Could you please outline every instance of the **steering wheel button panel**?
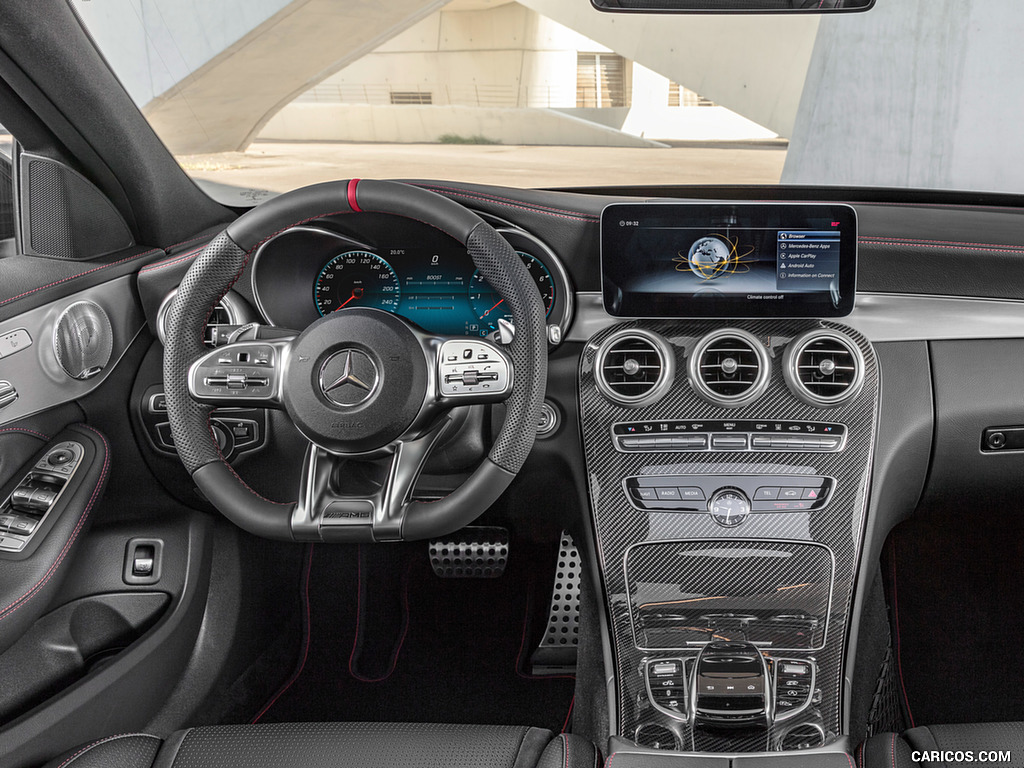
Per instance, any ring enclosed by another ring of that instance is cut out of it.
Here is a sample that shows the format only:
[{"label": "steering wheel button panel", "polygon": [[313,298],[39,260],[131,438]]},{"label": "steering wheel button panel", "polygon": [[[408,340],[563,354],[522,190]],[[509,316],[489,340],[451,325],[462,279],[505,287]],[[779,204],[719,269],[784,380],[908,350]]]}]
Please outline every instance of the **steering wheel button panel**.
[{"label": "steering wheel button panel", "polygon": [[244,403],[252,402],[274,407],[279,403],[280,376],[278,363],[285,354],[288,342],[283,340],[273,342],[235,343],[226,348],[215,349],[194,363],[189,373],[189,386],[191,395],[198,401],[209,404]]},{"label": "steering wheel button panel", "polygon": [[440,394],[445,397],[459,397],[489,395],[502,396],[510,392],[512,380],[512,368],[508,359],[502,351],[490,344],[472,340],[451,339],[443,343],[438,356],[439,362],[438,384]]}]

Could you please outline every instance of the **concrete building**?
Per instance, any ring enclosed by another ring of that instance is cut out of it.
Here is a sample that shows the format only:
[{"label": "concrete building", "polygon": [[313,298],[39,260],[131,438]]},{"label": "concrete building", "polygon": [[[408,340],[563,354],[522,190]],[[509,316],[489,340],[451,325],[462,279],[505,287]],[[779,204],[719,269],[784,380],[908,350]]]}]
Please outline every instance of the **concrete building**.
[{"label": "concrete building", "polygon": [[617,54],[609,48],[517,2],[480,2],[476,0],[455,0],[310,89],[270,119],[259,135],[268,139],[409,143],[437,142],[440,138],[513,144],[630,146],[659,146],[663,140],[744,140],[774,138],[776,134],[733,112],[709,102],[665,76]]}]

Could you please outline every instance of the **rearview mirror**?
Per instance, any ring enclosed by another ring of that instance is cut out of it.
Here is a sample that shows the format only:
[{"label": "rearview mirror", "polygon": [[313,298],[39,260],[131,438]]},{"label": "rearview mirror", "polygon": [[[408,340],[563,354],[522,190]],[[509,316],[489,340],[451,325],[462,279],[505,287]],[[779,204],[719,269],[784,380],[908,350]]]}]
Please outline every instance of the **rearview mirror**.
[{"label": "rearview mirror", "polygon": [[591,0],[594,7],[601,11],[627,13],[631,12],[644,13],[712,14],[717,13],[814,13],[859,12],[866,11],[873,7],[875,0]]}]

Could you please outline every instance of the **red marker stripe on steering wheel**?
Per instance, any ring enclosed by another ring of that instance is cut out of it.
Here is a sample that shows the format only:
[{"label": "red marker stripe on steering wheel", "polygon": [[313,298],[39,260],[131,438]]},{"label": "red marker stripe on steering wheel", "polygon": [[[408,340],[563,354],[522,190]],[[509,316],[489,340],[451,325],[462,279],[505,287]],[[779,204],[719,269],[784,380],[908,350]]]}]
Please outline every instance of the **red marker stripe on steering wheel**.
[{"label": "red marker stripe on steering wheel", "polygon": [[347,197],[349,205],[354,212],[362,212],[362,210],[359,206],[357,201],[356,194],[357,187],[360,179],[351,179],[348,184],[347,189]]}]

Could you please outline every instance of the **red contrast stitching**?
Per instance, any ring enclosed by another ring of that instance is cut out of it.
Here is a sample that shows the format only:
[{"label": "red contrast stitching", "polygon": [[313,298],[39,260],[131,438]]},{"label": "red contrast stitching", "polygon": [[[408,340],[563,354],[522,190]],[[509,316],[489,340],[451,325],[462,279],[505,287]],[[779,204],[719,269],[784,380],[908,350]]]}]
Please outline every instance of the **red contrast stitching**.
[{"label": "red contrast stitching", "polygon": [[105,480],[109,464],[109,446],[106,439],[101,433],[85,424],[81,424],[80,426],[91,431],[97,435],[104,444],[104,460],[100,475],[93,492],[70,538],[63,548],[54,562],[39,581],[23,595],[0,611],[0,620],[7,618],[36,594],[52,577],[61,564],[80,533],[92,507],[97,498]]},{"label": "red contrast stitching", "polygon": [[979,243],[959,241],[949,241],[914,238],[889,237],[877,236],[865,236],[859,238],[863,241],[890,241],[903,242],[915,244],[934,243],[943,245],[960,247],[961,246],[998,247],[1003,247],[1013,249],[1020,249],[1024,250],[1024,245],[989,243]]},{"label": "red contrast stitching", "polygon": [[204,239],[211,240],[216,236],[216,233],[212,235],[208,233],[202,235],[198,235],[163,248],[163,250],[169,251],[174,248]]},{"label": "red contrast stitching", "polygon": [[87,275],[108,268],[134,260],[138,260],[161,251],[163,249],[154,249],[149,251],[124,258],[117,261],[95,267],[91,269],[60,279],[9,298],[0,301],[0,306],[32,294],[39,291],[44,290]]},{"label": "red contrast stitching", "polygon": [[858,761],[860,768],[866,768],[865,759],[865,743],[867,742],[862,742],[858,748],[859,756]]},{"label": "red contrast stitching", "polygon": [[892,566],[891,564],[893,599],[893,609],[896,637],[896,663],[899,674],[900,686],[911,727],[915,726],[914,720],[910,706],[902,670],[900,625],[899,621],[897,575],[896,570],[896,544],[894,539],[891,544]]},{"label": "red contrast stitching", "polygon": [[0,433],[22,433],[27,434],[48,442],[52,438],[42,433],[31,429],[16,427],[6,428],[0,429]]},{"label": "red contrast stitching", "polygon": [[525,205],[513,200],[490,195],[486,193],[475,194],[469,191],[461,190],[457,188],[434,185],[420,185],[422,188],[437,192],[441,194],[448,193],[454,196],[488,202],[529,212],[538,213],[566,219],[584,221],[598,221],[600,217],[590,214],[575,212],[543,206],[530,204]]},{"label": "red contrast stitching", "polygon": [[[913,243],[903,242],[896,242],[890,239],[888,240],[874,240],[865,242],[866,245],[912,246],[919,248],[927,248],[945,250],[949,250],[950,245],[926,244],[917,242]],[[989,252],[1011,254],[1020,256],[1024,254],[1024,250],[1013,250],[1008,248],[992,247],[975,247],[955,245],[956,250],[983,252]]]},{"label": "red contrast stitching", "polygon": [[572,714],[574,706],[575,700],[574,694],[571,700],[568,711],[561,730],[561,733],[566,733]]},{"label": "red contrast stitching", "polygon": [[852,758],[848,753],[844,753],[848,760],[848,761],[850,768],[855,768],[854,762]]},{"label": "red contrast stitching", "polygon": [[617,755],[617,753],[612,753],[608,758],[605,764],[605,768],[611,768],[614,759]]},{"label": "red contrast stitching", "polygon": [[160,270],[181,263],[190,259],[203,251],[206,246],[201,247],[183,254],[178,254],[171,257],[167,260],[155,262],[142,268],[139,273],[147,273]]},{"label": "red contrast stitching", "polygon": [[251,721],[250,724],[256,724],[262,717],[293,684],[300,676],[307,660],[311,641],[311,613],[309,597],[309,584],[312,565],[314,545],[310,544],[304,576],[303,599],[305,610],[305,640],[301,662],[296,670],[289,679]]},{"label": "red contrast stitching", "polygon": [[895,749],[896,735],[893,733],[891,743],[891,756],[892,768],[896,768]]},{"label": "red contrast stitching", "polygon": [[411,567],[407,569],[403,577],[403,609],[404,613],[401,637],[392,657],[389,668],[385,675],[379,678],[366,678],[354,670],[354,663],[357,647],[359,640],[361,607],[362,571],[361,565],[362,559],[362,545],[357,546],[357,608],[355,634],[348,664],[348,671],[352,677],[362,682],[371,683],[378,683],[387,680],[395,671],[409,629],[409,584],[411,577]]},{"label": "red contrast stitching", "polygon": [[563,733],[561,736],[563,743],[563,749],[564,761],[563,768],[569,768],[569,744],[568,737]]},{"label": "red contrast stitching", "polygon": [[84,747],[60,764],[59,768],[65,768],[82,755],[94,748],[105,743],[125,738],[140,737],[150,738],[160,740],[158,737],[149,734],[133,733],[126,733],[112,736],[96,741]]}]

